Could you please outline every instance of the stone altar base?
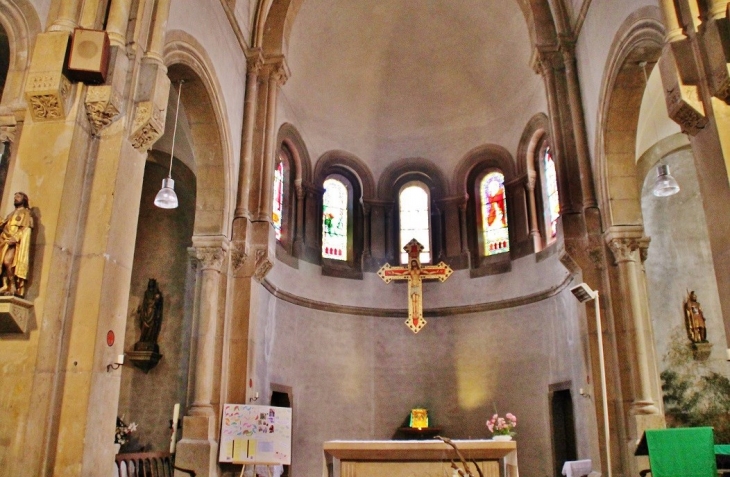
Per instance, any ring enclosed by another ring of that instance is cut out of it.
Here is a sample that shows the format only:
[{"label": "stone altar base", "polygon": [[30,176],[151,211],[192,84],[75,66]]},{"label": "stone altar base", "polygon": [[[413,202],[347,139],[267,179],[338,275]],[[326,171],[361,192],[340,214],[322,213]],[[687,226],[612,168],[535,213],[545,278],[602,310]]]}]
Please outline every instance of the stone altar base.
[{"label": "stone altar base", "polygon": [[[329,441],[324,443],[324,454],[323,477],[411,477],[415,476],[434,477],[451,477],[454,471],[451,467],[451,459],[462,468],[458,457],[452,447],[439,440],[425,441]],[[485,477],[518,477],[516,446],[515,441],[499,442],[488,440],[464,440],[454,442],[466,460],[476,461]],[[473,474],[478,474],[470,463]]]}]

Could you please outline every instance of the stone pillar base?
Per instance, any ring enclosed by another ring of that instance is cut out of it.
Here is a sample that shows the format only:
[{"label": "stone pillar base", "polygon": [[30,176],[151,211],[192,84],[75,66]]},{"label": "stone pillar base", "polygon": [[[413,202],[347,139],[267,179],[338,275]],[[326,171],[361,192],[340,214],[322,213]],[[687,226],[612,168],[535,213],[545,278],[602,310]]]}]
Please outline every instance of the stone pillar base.
[{"label": "stone pillar base", "polygon": [[[627,444],[627,455],[633,456],[639,441],[647,429],[661,429],[666,427],[666,422],[663,414],[639,414],[631,416],[630,435]],[[636,456],[630,461],[631,470],[625,475],[638,475],[640,470],[649,469],[649,461],[647,456]]]},{"label": "stone pillar base", "polygon": [[[206,416],[184,416],[183,421],[183,437],[177,444],[176,448],[175,465],[178,467],[195,471],[197,477],[218,477],[218,443],[213,436],[215,427],[213,418]],[[185,475],[176,471],[175,477]]]}]

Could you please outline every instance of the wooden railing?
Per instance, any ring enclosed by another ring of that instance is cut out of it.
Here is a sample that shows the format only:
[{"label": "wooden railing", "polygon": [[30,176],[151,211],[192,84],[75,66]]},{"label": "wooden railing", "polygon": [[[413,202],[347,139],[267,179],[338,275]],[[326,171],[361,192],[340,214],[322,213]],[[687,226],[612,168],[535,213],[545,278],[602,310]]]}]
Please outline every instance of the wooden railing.
[{"label": "wooden railing", "polygon": [[176,467],[174,464],[174,456],[168,452],[147,452],[143,453],[119,454],[115,458],[117,474],[120,477],[173,477],[176,470],[192,477],[196,476],[194,471]]}]

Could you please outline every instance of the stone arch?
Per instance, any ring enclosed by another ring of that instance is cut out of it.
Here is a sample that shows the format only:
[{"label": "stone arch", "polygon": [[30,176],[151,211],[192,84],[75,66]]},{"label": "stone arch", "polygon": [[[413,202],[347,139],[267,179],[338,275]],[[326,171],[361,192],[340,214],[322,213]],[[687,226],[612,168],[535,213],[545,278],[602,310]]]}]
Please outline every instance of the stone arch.
[{"label": "stone arch", "polygon": [[317,162],[314,175],[317,186],[324,180],[329,171],[336,167],[344,168],[350,170],[357,178],[360,184],[363,199],[375,199],[375,186],[372,174],[366,164],[354,155],[344,151],[334,150],[323,154]]},{"label": "stone arch", "polygon": [[209,57],[202,46],[190,35],[181,31],[172,31],[167,33],[164,54],[165,63],[168,67],[168,75],[173,83],[181,80],[185,81],[181,102],[184,106],[190,126],[197,184],[197,199],[194,235],[219,235],[228,236],[235,199],[235,190],[233,179],[236,175],[230,133],[230,127],[220,85],[217,80]]},{"label": "stone arch", "polygon": [[423,158],[406,158],[395,162],[388,166],[379,179],[377,189],[377,195],[380,200],[393,200],[394,196],[393,185],[397,183],[401,178],[407,175],[411,176],[415,179],[421,177],[431,186],[432,200],[437,200],[446,196],[447,190],[447,182],[441,170],[434,164],[428,160]]},{"label": "stone arch", "polygon": [[511,155],[507,149],[499,145],[493,144],[486,144],[477,147],[467,152],[460,162],[455,171],[451,186],[451,192],[455,195],[468,195],[467,184],[467,179],[472,170],[479,165],[487,164],[491,166],[498,168],[504,173],[506,183],[515,179],[515,163]]},{"label": "stone arch", "polygon": [[277,148],[284,144],[288,147],[295,165],[295,183],[312,183],[312,171],[311,160],[305,143],[295,126],[289,123],[284,123],[279,130],[277,140]]},{"label": "stone arch", "polygon": [[26,74],[31,57],[32,49],[36,35],[41,32],[41,23],[35,8],[26,0],[18,0],[11,2],[0,2],[0,24],[8,36],[10,51],[10,62],[1,104],[12,107],[19,106],[23,103],[22,92],[24,87]]},{"label": "stone arch", "polygon": [[[267,55],[285,54],[284,49],[286,45],[298,12],[305,0],[260,0],[257,6],[252,36],[252,44],[255,48],[259,48]],[[535,45],[558,45],[558,33],[554,18],[557,17],[561,26],[561,33],[569,33],[567,14],[561,6],[561,2],[555,2],[558,15],[553,15],[553,8],[548,0],[531,0],[527,2],[515,0],[523,14],[528,27],[531,41]]]},{"label": "stone arch", "polygon": [[639,63],[646,61],[647,75],[660,57],[664,34],[660,11],[657,7],[643,7],[630,15],[619,29],[614,39],[602,85],[596,140],[596,159],[594,175],[597,179],[598,198],[604,230],[612,226],[623,225],[640,226],[642,223],[640,197],[642,178],[638,178],[635,164],[636,134],[642,98],[646,86],[643,70]]}]

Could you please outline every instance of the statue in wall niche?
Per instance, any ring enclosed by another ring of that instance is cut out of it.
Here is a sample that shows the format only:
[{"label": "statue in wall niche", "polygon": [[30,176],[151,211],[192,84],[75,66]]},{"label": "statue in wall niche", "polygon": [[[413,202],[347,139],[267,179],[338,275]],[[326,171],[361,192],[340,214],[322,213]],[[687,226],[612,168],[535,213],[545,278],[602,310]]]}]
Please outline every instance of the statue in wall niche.
[{"label": "statue in wall niche", "polygon": [[707,342],[706,329],[706,321],[700,304],[694,291],[690,291],[684,305],[685,317],[685,321],[688,337],[694,343],[703,343]]},{"label": "statue in wall niche", "polygon": [[0,287],[0,294],[7,296],[17,296],[22,298],[25,293],[25,287],[29,269],[29,262],[31,242],[31,231],[34,225],[29,204],[28,196],[22,192],[15,192],[14,197],[14,210],[0,224],[0,256],[2,260],[2,287]]},{"label": "statue in wall niche", "polygon": [[157,341],[161,327],[163,308],[163,297],[156,280],[151,278],[148,282],[147,290],[145,292],[143,300],[137,311],[141,330],[140,340],[135,346],[135,350],[142,351],[158,351]]}]

